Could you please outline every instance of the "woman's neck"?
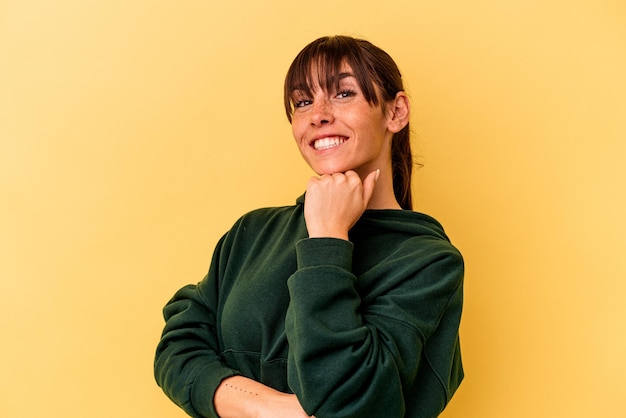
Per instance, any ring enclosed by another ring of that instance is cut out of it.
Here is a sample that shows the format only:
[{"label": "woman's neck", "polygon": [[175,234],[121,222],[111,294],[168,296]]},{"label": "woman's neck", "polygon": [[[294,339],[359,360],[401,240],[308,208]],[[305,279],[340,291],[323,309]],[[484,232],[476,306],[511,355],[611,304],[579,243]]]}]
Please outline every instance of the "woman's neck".
[{"label": "woman's neck", "polygon": [[391,169],[387,170],[381,170],[380,174],[375,187],[371,198],[366,209],[402,209],[395,197],[393,186],[393,181]]}]

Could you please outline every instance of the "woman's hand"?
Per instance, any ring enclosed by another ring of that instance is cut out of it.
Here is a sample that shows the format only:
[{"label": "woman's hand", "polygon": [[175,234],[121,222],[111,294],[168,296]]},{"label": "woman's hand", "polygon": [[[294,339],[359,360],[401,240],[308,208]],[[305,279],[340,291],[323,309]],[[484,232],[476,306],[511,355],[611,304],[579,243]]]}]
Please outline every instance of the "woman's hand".
[{"label": "woman's hand", "polygon": [[306,414],[295,395],[280,392],[261,383],[242,376],[233,376],[223,380],[214,395],[214,404],[216,411],[221,418],[315,418]]},{"label": "woman's hand", "polygon": [[362,182],[357,172],[351,171],[311,178],[307,186],[304,213],[307,228],[310,238],[336,238],[348,240],[348,232],[361,216],[367,207],[372,196],[379,173],[379,169],[369,174]]}]

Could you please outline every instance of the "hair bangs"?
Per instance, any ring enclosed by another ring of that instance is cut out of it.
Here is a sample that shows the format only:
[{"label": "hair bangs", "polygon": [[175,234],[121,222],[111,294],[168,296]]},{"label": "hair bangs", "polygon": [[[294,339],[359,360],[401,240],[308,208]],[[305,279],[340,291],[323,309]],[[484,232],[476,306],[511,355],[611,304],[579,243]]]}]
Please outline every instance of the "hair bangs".
[{"label": "hair bangs", "polygon": [[324,37],[313,42],[303,49],[294,60],[287,73],[284,86],[284,103],[287,116],[290,122],[294,111],[293,95],[295,91],[300,91],[310,97],[318,86],[325,92],[333,91],[338,89],[344,65],[349,66],[367,101],[371,104],[378,105],[378,97],[376,92],[375,83],[380,83],[377,74],[368,62],[367,57],[363,57],[363,51],[359,46],[356,39],[339,36],[334,37]]}]

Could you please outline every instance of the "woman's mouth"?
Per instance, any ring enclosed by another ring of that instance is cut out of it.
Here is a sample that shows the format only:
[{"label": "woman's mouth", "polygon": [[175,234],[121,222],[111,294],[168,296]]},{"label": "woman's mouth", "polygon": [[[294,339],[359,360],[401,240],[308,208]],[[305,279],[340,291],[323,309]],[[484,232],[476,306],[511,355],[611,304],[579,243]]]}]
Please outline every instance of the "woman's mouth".
[{"label": "woman's mouth", "polygon": [[332,148],[342,144],[347,140],[345,137],[340,137],[328,137],[322,138],[315,140],[312,146],[316,150],[323,150]]}]

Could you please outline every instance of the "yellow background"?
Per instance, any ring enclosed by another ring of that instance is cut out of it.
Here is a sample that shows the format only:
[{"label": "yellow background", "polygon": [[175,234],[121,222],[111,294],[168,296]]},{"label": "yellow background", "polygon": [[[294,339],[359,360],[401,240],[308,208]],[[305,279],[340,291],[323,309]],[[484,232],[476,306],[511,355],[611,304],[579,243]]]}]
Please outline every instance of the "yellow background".
[{"label": "yellow background", "polygon": [[474,1],[294,1],[0,0],[0,417],[183,417],[152,380],[153,353],[162,328],[161,307],[179,286],[202,279],[216,241],[242,213],[259,206],[292,204],[311,173],[300,159],[282,108],[281,84],[287,67],[300,48],[318,36],[338,33],[366,37],[388,51],[402,68],[412,100],[415,149],[424,167],[415,174],[416,208],[438,218],[467,259],[466,302],[461,331],[467,377],[445,414],[444,418],[623,417],[626,367],[626,242],[626,4],[622,0]]}]

